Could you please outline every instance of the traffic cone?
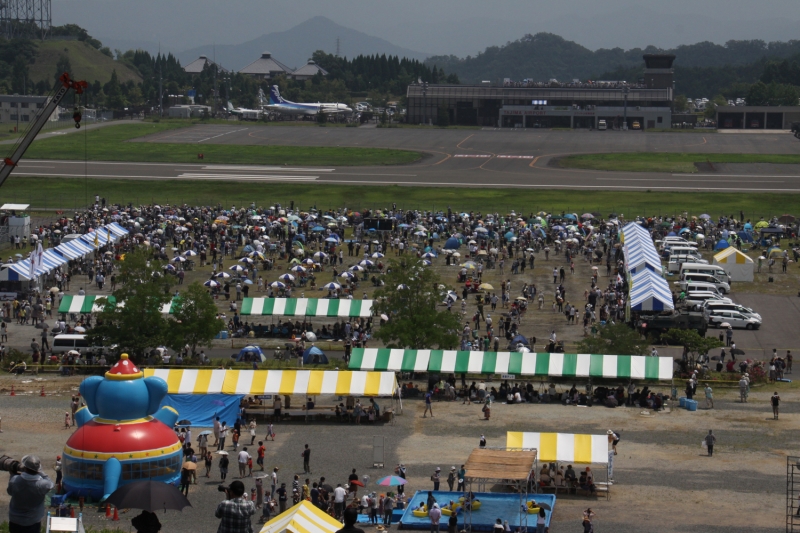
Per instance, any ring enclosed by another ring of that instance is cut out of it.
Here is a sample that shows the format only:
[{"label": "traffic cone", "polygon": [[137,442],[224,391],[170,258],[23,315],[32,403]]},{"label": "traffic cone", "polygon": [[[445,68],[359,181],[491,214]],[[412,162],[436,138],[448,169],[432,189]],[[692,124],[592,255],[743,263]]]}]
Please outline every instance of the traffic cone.
[{"label": "traffic cone", "polygon": [[11,392],[10,391],[10,396],[16,396],[15,392],[14,385],[12,385]]},{"label": "traffic cone", "polygon": [[113,517],[112,521],[119,521],[118,509],[115,506],[114,510]]},{"label": "traffic cone", "polygon": [[105,509],[105,517],[107,518],[111,518],[112,514],[111,516],[110,504],[106,504]]},{"label": "traffic cone", "polygon": [[45,397],[46,396],[44,386],[42,386],[40,394],[41,397]]}]

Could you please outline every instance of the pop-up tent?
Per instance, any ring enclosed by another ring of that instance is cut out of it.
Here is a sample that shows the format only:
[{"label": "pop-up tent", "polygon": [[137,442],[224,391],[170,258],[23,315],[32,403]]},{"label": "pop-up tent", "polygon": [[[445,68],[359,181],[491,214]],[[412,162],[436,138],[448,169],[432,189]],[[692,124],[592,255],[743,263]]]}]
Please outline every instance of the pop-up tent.
[{"label": "pop-up tent", "polygon": [[571,464],[608,464],[608,435],[602,435],[525,432],[508,432],[507,433],[507,449],[537,449],[539,461],[544,462],[552,462],[559,461]]},{"label": "pop-up tent", "polygon": [[279,298],[244,298],[241,309],[241,315],[280,316],[338,317],[371,317],[373,300],[365,300],[333,299]]},{"label": "pop-up tent", "polygon": [[[103,306],[95,302],[100,297],[93,295],[65,295],[61,301],[58,309],[58,313],[90,313],[103,311]],[[108,305],[114,305],[116,302],[115,296],[106,296]]]},{"label": "pop-up tent", "polygon": [[325,513],[309,501],[304,500],[264,524],[259,533],[334,533],[342,528],[342,524],[332,517]]},{"label": "pop-up tent", "polygon": [[305,365],[314,364],[328,364],[328,359],[325,353],[319,348],[315,346],[311,346],[304,351],[303,356],[303,362]]},{"label": "pop-up tent", "polygon": [[729,247],[714,255],[712,264],[721,266],[726,271],[730,277],[731,281],[741,281],[752,282],[754,279],[754,262],[750,257],[733,247]]}]

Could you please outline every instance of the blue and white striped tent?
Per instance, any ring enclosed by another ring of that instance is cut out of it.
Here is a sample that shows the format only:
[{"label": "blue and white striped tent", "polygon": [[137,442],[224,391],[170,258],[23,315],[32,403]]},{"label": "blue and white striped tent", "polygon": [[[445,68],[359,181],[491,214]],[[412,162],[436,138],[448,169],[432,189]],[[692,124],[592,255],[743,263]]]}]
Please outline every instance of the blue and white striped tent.
[{"label": "blue and white striped tent", "polygon": [[620,229],[621,241],[626,244],[635,240],[643,240],[652,243],[652,239],[648,231],[643,227],[637,223],[631,222]]},{"label": "blue and white striped tent", "polygon": [[628,298],[631,311],[662,311],[674,309],[671,291],[667,281],[649,269],[646,269],[631,276],[629,296]]},{"label": "blue and white striped tent", "polygon": [[640,271],[645,268],[656,272],[660,274],[662,271],[661,260],[657,253],[652,245],[648,246],[646,243],[626,244],[624,248],[626,269],[629,273],[635,273]]}]

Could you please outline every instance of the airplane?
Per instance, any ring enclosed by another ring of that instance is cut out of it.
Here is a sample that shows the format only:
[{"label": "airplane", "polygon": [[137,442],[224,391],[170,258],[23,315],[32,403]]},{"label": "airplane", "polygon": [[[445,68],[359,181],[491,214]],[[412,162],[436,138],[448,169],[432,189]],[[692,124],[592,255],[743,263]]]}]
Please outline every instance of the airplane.
[{"label": "airplane", "polygon": [[316,115],[322,112],[329,114],[344,114],[349,115],[353,113],[353,110],[345,104],[339,103],[318,103],[314,104],[308,103],[296,103],[285,100],[280,96],[278,86],[273,85],[270,90],[269,103],[263,106],[265,109],[282,114],[293,115]]},{"label": "airplane", "polygon": [[227,109],[230,114],[238,117],[242,120],[257,120],[261,118],[262,112],[261,110],[241,108],[242,107],[234,108],[230,100],[227,105]]}]

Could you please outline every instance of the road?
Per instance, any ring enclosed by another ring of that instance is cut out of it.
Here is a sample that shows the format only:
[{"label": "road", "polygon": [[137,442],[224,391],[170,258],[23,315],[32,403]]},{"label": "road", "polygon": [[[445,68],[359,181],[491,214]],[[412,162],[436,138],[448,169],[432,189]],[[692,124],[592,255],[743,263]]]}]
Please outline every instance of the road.
[{"label": "road", "polygon": [[28,160],[21,163],[15,174],[82,178],[159,179],[280,182],[310,182],[372,185],[497,187],[559,189],[668,190],[767,192],[796,192],[800,190],[800,165],[716,165],[714,170],[695,174],[639,173],[563,169],[551,164],[553,158],[569,154],[645,151],[653,152],[732,153],[798,153],[800,145],[794,137],[784,132],[769,134],[725,134],[562,131],[379,129],[247,126],[240,124],[198,126],[151,135],[131,142],[252,145],[357,146],[418,150],[427,155],[420,163],[398,166],[321,168],[244,165],[138,163]]}]

